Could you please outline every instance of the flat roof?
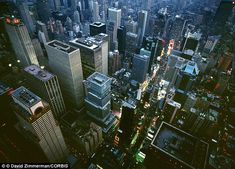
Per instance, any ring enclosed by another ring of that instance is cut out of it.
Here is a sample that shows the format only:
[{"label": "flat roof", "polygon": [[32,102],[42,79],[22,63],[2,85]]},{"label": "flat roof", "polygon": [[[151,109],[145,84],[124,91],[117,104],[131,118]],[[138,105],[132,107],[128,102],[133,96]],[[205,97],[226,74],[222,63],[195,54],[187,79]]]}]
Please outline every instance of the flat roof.
[{"label": "flat roof", "polygon": [[90,24],[90,26],[101,27],[105,25],[104,23],[100,22],[94,22]]},{"label": "flat roof", "polygon": [[42,80],[43,81],[47,81],[52,78],[54,77],[54,75],[50,73],[45,70],[41,69],[39,66],[35,65],[31,65],[27,67],[23,70],[26,72],[30,74],[38,79]]},{"label": "flat roof", "polygon": [[97,49],[99,46],[100,45],[94,44],[96,43],[91,40],[88,39],[90,38],[77,38],[75,39],[70,41],[70,44],[73,45],[74,45],[79,48],[79,47],[83,47],[88,49],[93,50]]},{"label": "flat roof", "polygon": [[57,40],[53,40],[53,41],[47,43],[47,45],[51,46],[52,47],[67,53],[70,53],[76,50],[77,50],[77,49],[71,46],[70,45]]},{"label": "flat roof", "polygon": [[[205,166],[208,150],[208,144],[201,140],[165,122],[162,122],[151,144],[151,145],[165,154],[172,157],[177,160],[192,168],[205,168]],[[201,157],[199,158],[195,158],[199,156]]]},{"label": "flat roof", "polygon": [[41,98],[36,95],[24,87],[22,86],[18,88],[12,92],[12,97],[13,97],[17,100],[19,101],[27,107],[29,108],[41,101]]},{"label": "flat roof", "polygon": [[102,86],[103,85],[109,81],[112,81],[110,80],[112,79],[107,76],[103,74],[98,72],[95,72],[87,78],[87,81],[91,82],[89,83],[94,83],[98,85],[98,86]]}]

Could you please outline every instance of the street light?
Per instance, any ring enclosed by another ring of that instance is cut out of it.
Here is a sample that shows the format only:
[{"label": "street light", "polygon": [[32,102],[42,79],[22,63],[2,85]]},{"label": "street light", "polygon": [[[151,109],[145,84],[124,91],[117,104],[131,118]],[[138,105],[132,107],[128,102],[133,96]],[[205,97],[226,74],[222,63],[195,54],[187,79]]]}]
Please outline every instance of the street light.
[{"label": "street light", "polygon": [[7,65],[10,67],[12,67],[12,64]]},{"label": "street light", "polygon": [[17,60],[17,63],[20,63],[20,60]]}]

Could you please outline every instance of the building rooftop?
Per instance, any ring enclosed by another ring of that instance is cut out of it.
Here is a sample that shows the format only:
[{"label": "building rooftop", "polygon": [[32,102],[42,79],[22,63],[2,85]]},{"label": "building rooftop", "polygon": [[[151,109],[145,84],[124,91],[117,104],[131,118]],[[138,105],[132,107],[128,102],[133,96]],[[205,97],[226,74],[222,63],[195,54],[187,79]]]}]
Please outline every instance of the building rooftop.
[{"label": "building rooftop", "polygon": [[87,81],[91,82],[89,83],[94,83],[99,86],[103,86],[104,85],[108,82],[110,81],[111,83],[111,78],[110,78],[107,76],[103,74],[98,72],[95,72],[87,78]]},{"label": "building rooftop", "polygon": [[105,25],[104,23],[98,22],[94,22],[89,25],[92,26],[101,27]]},{"label": "building rooftop", "polygon": [[46,44],[52,47],[67,53],[70,53],[76,50],[77,50],[77,49],[65,43],[61,42],[57,40],[54,40]]},{"label": "building rooftop", "polygon": [[26,72],[30,74],[38,79],[42,80],[43,81],[47,81],[52,78],[54,77],[54,75],[50,73],[45,70],[41,69],[39,66],[35,65],[31,65],[27,67],[23,70]]},{"label": "building rooftop", "polygon": [[208,150],[208,144],[185,132],[167,123],[163,122],[162,122],[151,144],[154,147],[166,155],[172,157],[178,161],[179,161],[184,164],[190,168],[198,168],[202,169],[205,168]]},{"label": "building rooftop", "polygon": [[29,108],[41,101],[41,98],[36,95],[24,87],[22,86],[18,88],[12,92],[12,97],[19,101],[21,103],[28,108]]},{"label": "building rooftop", "polygon": [[69,43],[72,45],[74,45],[79,48],[80,47],[82,47],[87,48],[91,50],[95,50],[95,49],[99,48],[99,45],[95,44],[92,40],[89,40],[89,38],[77,38],[75,39],[70,41]]},{"label": "building rooftop", "polygon": [[189,63],[188,61],[182,69],[185,73],[195,76],[199,74],[199,70],[196,63],[191,61],[189,61]]}]

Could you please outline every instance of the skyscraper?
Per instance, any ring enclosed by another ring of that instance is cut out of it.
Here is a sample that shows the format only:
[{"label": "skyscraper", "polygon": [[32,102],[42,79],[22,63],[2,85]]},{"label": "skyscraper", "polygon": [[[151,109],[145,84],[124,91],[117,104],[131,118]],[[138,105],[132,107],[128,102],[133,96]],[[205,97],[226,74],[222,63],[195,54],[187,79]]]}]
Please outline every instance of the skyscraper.
[{"label": "skyscraper", "polygon": [[35,65],[27,66],[24,70],[28,85],[30,86],[32,91],[36,94],[41,97],[49,103],[53,114],[56,119],[59,120],[62,115],[65,114],[65,110],[66,111],[64,102],[60,88],[60,87],[57,76],[50,73],[46,71]]},{"label": "skyscraper", "polygon": [[44,153],[50,162],[59,162],[65,159],[68,153],[60,127],[56,124],[51,110],[48,104],[42,101],[42,99],[24,87],[19,87],[12,93],[12,97],[15,103],[14,107],[14,111],[20,123],[21,129],[26,137],[30,140],[38,145]]},{"label": "skyscraper", "polygon": [[137,30],[138,38],[138,46],[141,46],[143,41],[143,38],[145,34],[146,25],[147,21],[147,18],[148,12],[143,10],[139,12],[138,15],[138,32]]},{"label": "skyscraper", "polygon": [[99,11],[99,5],[97,1],[98,0],[94,0],[92,1],[93,7],[93,16],[92,14],[93,18],[93,21],[96,22],[100,20]]},{"label": "skyscraper", "polygon": [[135,123],[134,122],[136,111],[136,106],[134,102],[132,105],[132,100],[127,100],[129,101],[124,102],[122,106],[122,114],[120,123],[119,128],[119,134],[120,132],[119,141],[120,139],[119,144],[120,146],[127,147],[130,145],[131,141],[131,137],[133,133],[133,128]]},{"label": "skyscraper", "polygon": [[147,71],[148,73],[149,61],[150,57],[145,55],[141,55],[135,54],[137,55],[134,55],[132,67],[132,79],[133,79],[139,82],[139,83],[143,83],[146,79]]},{"label": "skyscraper", "polygon": [[90,25],[90,35],[93,36],[98,35],[100,33],[106,33],[106,25],[103,23],[99,22],[95,22],[91,24]]},{"label": "skyscraper", "polygon": [[56,40],[49,42],[45,45],[48,56],[49,61],[49,65],[52,71],[58,77],[60,85],[61,85],[62,92],[67,108],[75,108],[79,109],[82,107],[84,98],[83,87],[82,80],[83,82],[83,69],[81,63],[81,61],[80,50],[73,47],[69,45]]},{"label": "skyscraper", "polygon": [[138,35],[130,32],[127,32],[126,35],[126,52],[131,53],[136,53],[136,49],[137,49],[136,43],[138,40]]},{"label": "skyscraper", "polygon": [[26,2],[19,2],[19,10],[22,18],[24,22],[24,23],[26,26],[29,32],[32,33],[36,30],[35,29],[31,15],[30,15],[28,6]]},{"label": "skyscraper", "polygon": [[39,65],[37,57],[30,38],[28,31],[26,27],[19,19],[13,18],[6,18],[6,22],[5,27],[12,45],[14,51],[18,60],[20,60],[20,62],[23,67],[28,66],[32,64]]},{"label": "skyscraper", "polygon": [[216,24],[216,28],[218,31],[222,31],[221,30],[224,26],[225,25],[227,20],[228,20],[229,16],[231,16],[233,8],[235,5],[234,0],[221,0],[220,4],[217,10],[214,18],[214,23]]},{"label": "skyscraper", "polygon": [[111,102],[110,104],[111,92],[111,78],[108,77],[100,73],[96,72],[87,78],[85,84],[87,92],[87,95],[85,99],[86,106],[88,111],[88,115],[92,117],[94,119],[99,122],[104,123],[106,120],[110,115],[110,110]]},{"label": "skyscraper", "polygon": [[183,65],[183,66],[179,72],[176,79],[175,83],[175,87],[182,90],[186,91],[191,90],[192,87],[196,80],[196,78],[199,73],[199,71],[196,63],[192,61],[190,61]]},{"label": "skyscraper", "polygon": [[81,20],[80,18],[80,14],[78,10],[75,10],[73,16],[73,21],[78,24],[80,24]]},{"label": "skyscraper", "polygon": [[143,49],[150,51],[151,53],[149,64],[149,68],[148,69],[149,73],[151,73],[151,69],[152,65],[156,60],[159,55],[160,57],[163,48],[164,40],[159,37],[144,37],[143,41],[143,45],[141,45],[145,48]]},{"label": "skyscraper", "polygon": [[201,36],[202,34],[198,32],[190,33],[189,31],[184,37],[184,38],[181,44],[181,51],[188,50],[192,50],[195,54],[197,51],[199,46],[199,42],[201,38]]},{"label": "skyscraper", "polygon": [[125,53],[126,45],[126,32],[127,32],[125,27],[124,26],[120,26],[118,29],[117,33],[118,43],[118,52],[119,50],[120,54],[124,54]]},{"label": "skyscraper", "polygon": [[109,62],[108,66],[109,70],[109,75],[111,75],[117,71],[121,68],[121,57],[118,51],[118,50],[113,51],[115,52],[109,52],[109,57],[108,62]]},{"label": "skyscraper", "polygon": [[70,40],[70,44],[76,48],[79,48],[81,57],[82,67],[84,79],[88,78],[91,74],[97,71],[98,72],[102,72],[102,50],[101,46],[98,45],[88,39],[83,39],[75,39],[71,41]]},{"label": "skyscraper", "polygon": [[39,31],[43,33],[45,37],[46,42],[50,41],[49,40],[48,32],[47,29],[46,25],[42,22],[41,21],[37,21],[36,25],[37,31]]},{"label": "skyscraper", "polygon": [[121,26],[121,9],[113,8],[108,8],[108,20],[115,23],[115,24],[117,28]]},{"label": "skyscraper", "polygon": [[51,4],[48,4],[52,2],[52,0],[37,0],[36,5],[37,12],[39,17],[39,20],[43,22],[43,23],[47,23],[48,20],[49,22],[49,17],[51,16],[50,9],[49,5]]}]

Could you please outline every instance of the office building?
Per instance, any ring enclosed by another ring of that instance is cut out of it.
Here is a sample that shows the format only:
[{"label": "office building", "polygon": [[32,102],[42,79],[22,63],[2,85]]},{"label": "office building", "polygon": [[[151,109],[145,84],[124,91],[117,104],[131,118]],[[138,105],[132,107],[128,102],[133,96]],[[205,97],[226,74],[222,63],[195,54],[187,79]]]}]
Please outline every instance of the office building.
[{"label": "office building", "polygon": [[51,15],[49,3],[50,2],[53,0],[37,0],[36,5],[37,13],[40,21],[44,22],[42,23],[46,23],[48,22]]},{"label": "office building", "polygon": [[39,21],[37,21],[36,24],[36,28],[39,33],[39,31],[44,34],[45,40],[45,42],[43,41],[40,42],[42,43],[48,42],[49,41],[49,37],[47,29],[47,27],[43,22]]},{"label": "office building", "polygon": [[66,158],[68,153],[60,127],[56,123],[53,116],[52,112],[48,104],[42,101],[41,98],[36,95],[24,87],[19,87],[12,93],[12,97],[15,103],[13,108],[16,115],[19,120],[22,132],[24,133],[24,136],[33,142],[40,147],[43,152],[50,162],[60,162]]},{"label": "office building", "polygon": [[66,106],[68,109],[73,108],[79,109],[82,107],[84,98],[83,87],[83,69],[81,63],[81,59],[80,50],[73,47],[69,45],[56,40],[49,42],[45,45],[48,56],[49,61],[49,65],[52,71],[58,78],[62,91],[63,96]]},{"label": "office building", "polygon": [[80,14],[78,10],[75,10],[73,14],[73,19],[74,23],[80,24],[81,23]]},{"label": "office building", "polygon": [[102,129],[101,127],[92,122],[89,127],[90,128],[84,129],[80,129],[77,133],[72,136],[72,139],[78,144],[78,148],[88,156],[92,155],[96,150],[99,145],[103,142]]},{"label": "office building", "polygon": [[179,72],[176,78],[175,85],[175,87],[182,90],[187,91],[191,90],[191,87],[192,89],[194,83],[195,83],[197,75],[199,74],[199,71],[196,63],[192,61],[187,62],[184,66],[183,64],[183,66]]},{"label": "office building", "polygon": [[179,15],[176,15],[174,19],[173,23],[171,27],[170,34],[170,39],[174,39],[175,43],[175,47],[176,46],[180,44],[179,42],[181,39],[183,35],[183,31],[185,27],[186,23],[186,20]]},{"label": "office building", "polygon": [[100,122],[104,123],[106,120],[110,115],[110,108],[111,82],[111,78],[108,77],[100,73],[96,72],[87,78],[87,79],[85,83],[86,90],[86,96],[85,101],[88,113],[88,115],[97,121]]},{"label": "office building", "polygon": [[118,144],[122,147],[127,147],[129,146],[131,142],[132,136],[134,129],[135,120],[136,108],[136,104],[134,100],[128,99],[130,100],[125,101],[122,106],[122,113],[119,128],[118,132],[119,142]]},{"label": "office building", "polygon": [[132,20],[127,20],[129,21],[126,21],[125,25],[127,33],[128,32],[137,33],[138,22],[137,24],[137,22]]},{"label": "office building", "polygon": [[130,32],[127,32],[126,35],[126,52],[129,53],[136,53],[137,46],[136,43],[138,40],[138,35]]},{"label": "office building", "polygon": [[16,118],[15,118],[14,114],[11,109],[10,106],[11,96],[10,98],[11,93],[13,90],[13,89],[2,82],[0,80],[0,104],[1,102],[0,111],[0,117],[1,115],[0,122],[0,126],[1,126],[0,128],[7,124],[7,125],[11,124],[10,125],[15,123],[16,122]]},{"label": "office building", "polygon": [[106,33],[106,25],[103,23],[99,22],[95,22],[91,24],[90,25],[90,36],[94,36],[99,34],[102,33]]},{"label": "office building", "polygon": [[[102,47],[99,45],[88,39],[82,38],[80,39],[75,39],[71,41],[70,40],[70,45],[74,47],[79,49],[80,51],[81,60],[82,64],[83,75],[84,79],[88,78],[90,75],[97,71],[97,72],[101,72],[103,71],[102,62]],[[107,60],[108,63],[108,58]],[[108,55],[106,56],[108,57]]]},{"label": "office building", "polygon": [[166,32],[164,32],[164,31],[167,21],[167,8],[161,8],[158,12],[155,18],[154,19],[153,35],[154,36],[163,36],[164,34],[164,37]]},{"label": "office building", "polygon": [[165,168],[178,169],[180,168],[185,169],[206,169],[206,164],[208,153],[209,145],[205,142],[179,129],[167,123],[162,122],[155,136],[154,137],[150,147],[146,155],[145,161],[145,165],[147,169],[167,169]]},{"label": "office building", "polygon": [[87,38],[89,39],[101,47],[102,63],[102,71],[101,73],[105,75],[108,75],[108,58],[109,44],[109,40],[108,42],[109,38],[108,35],[103,33],[98,33],[100,34],[96,35],[93,37]]},{"label": "office building", "polygon": [[35,29],[35,26],[34,26],[32,18],[29,12],[29,8],[27,3],[25,2],[20,1],[18,5],[17,3],[20,13],[20,14],[24,23],[26,26],[30,34],[33,33],[34,33]]},{"label": "office building", "polygon": [[198,48],[199,46],[199,42],[201,38],[202,34],[198,32],[190,33],[189,31],[184,37],[184,38],[181,44],[181,51],[187,50],[191,50],[195,53],[197,53]]},{"label": "office building", "polygon": [[234,0],[221,0],[221,1],[217,10],[214,18],[215,28],[216,28],[218,33],[223,30],[224,26],[228,20],[229,16],[231,16],[233,8],[235,5]]},{"label": "office building", "polygon": [[108,21],[107,25],[107,29],[106,31],[109,37],[109,45],[110,43],[109,48],[109,50],[112,51],[118,48],[116,48],[117,40],[117,28],[118,28],[115,22],[111,21]]},{"label": "office building", "polygon": [[203,50],[203,55],[207,56],[209,54],[213,51],[220,38],[220,36],[209,36],[207,39],[206,43]]},{"label": "office building", "polygon": [[164,117],[164,121],[169,123],[173,123],[177,116],[177,112],[179,112],[181,107],[181,104],[173,100],[167,98],[163,109]]},{"label": "office building", "polygon": [[148,72],[149,62],[150,57],[146,55],[140,55],[136,54],[136,56],[135,54],[133,58],[132,69],[132,79],[133,79],[139,82],[139,83],[143,83],[146,79],[146,77]]},{"label": "office building", "polygon": [[6,18],[5,29],[6,27],[6,32],[7,32],[14,51],[18,60],[20,60],[21,65],[24,67],[28,66],[32,64],[39,65],[37,57],[33,46],[27,29],[26,27],[19,19],[15,18]]},{"label": "office building", "polygon": [[200,136],[202,137],[203,136],[205,137],[212,134],[212,133],[216,135],[216,131],[213,131],[213,129],[216,130],[218,129],[214,127],[219,127],[217,126],[218,124],[219,112],[218,112],[215,110],[210,108],[208,111],[201,110],[199,109],[191,108],[189,112],[187,112],[186,119],[183,128],[187,131],[193,135]]},{"label": "office building", "polygon": [[92,13],[93,21],[96,22],[100,20],[99,11],[99,5],[97,1],[98,0],[93,0],[92,3],[93,9]]},{"label": "office building", "polygon": [[138,46],[141,46],[143,41],[143,38],[145,34],[145,31],[147,22],[147,18],[148,12],[143,10],[139,12],[138,15],[138,28],[137,32],[138,36]]},{"label": "office building", "polygon": [[109,56],[108,61],[109,62],[108,65],[109,75],[112,75],[121,68],[121,57],[118,50],[113,51],[115,52],[109,52]]},{"label": "office building", "polygon": [[124,54],[125,53],[126,45],[126,34],[127,30],[126,32],[126,27],[122,26],[120,26],[117,31],[118,46],[118,52],[119,50],[120,54]]},{"label": "office building", "polygon": [[157,59],[158,56],[162,56],[161,55],[163,48],[164,40],[162,38],[158,37],[144,37],[142,46],[143,46],[144,49],[151,52],[149,64],[148,71],[150,74],[151,72],[153,63],[155,63]]},{"label": "office building", "polygon": [[24,70],[26,79],[29,86],[33,92],[45,100],[50,104],[50,107],[54,116],[58,121],[62,115],[65,114],[66,110],[59,83],[57,76],[50,73],[46,71],[35,65],[27,66]]},{"label": "office building", "polygon": [[108,21],[113,22],[114,22],[117,28],[121,26],[121,9],[114,8],[112,7],[113,8],[108,8]]}]

